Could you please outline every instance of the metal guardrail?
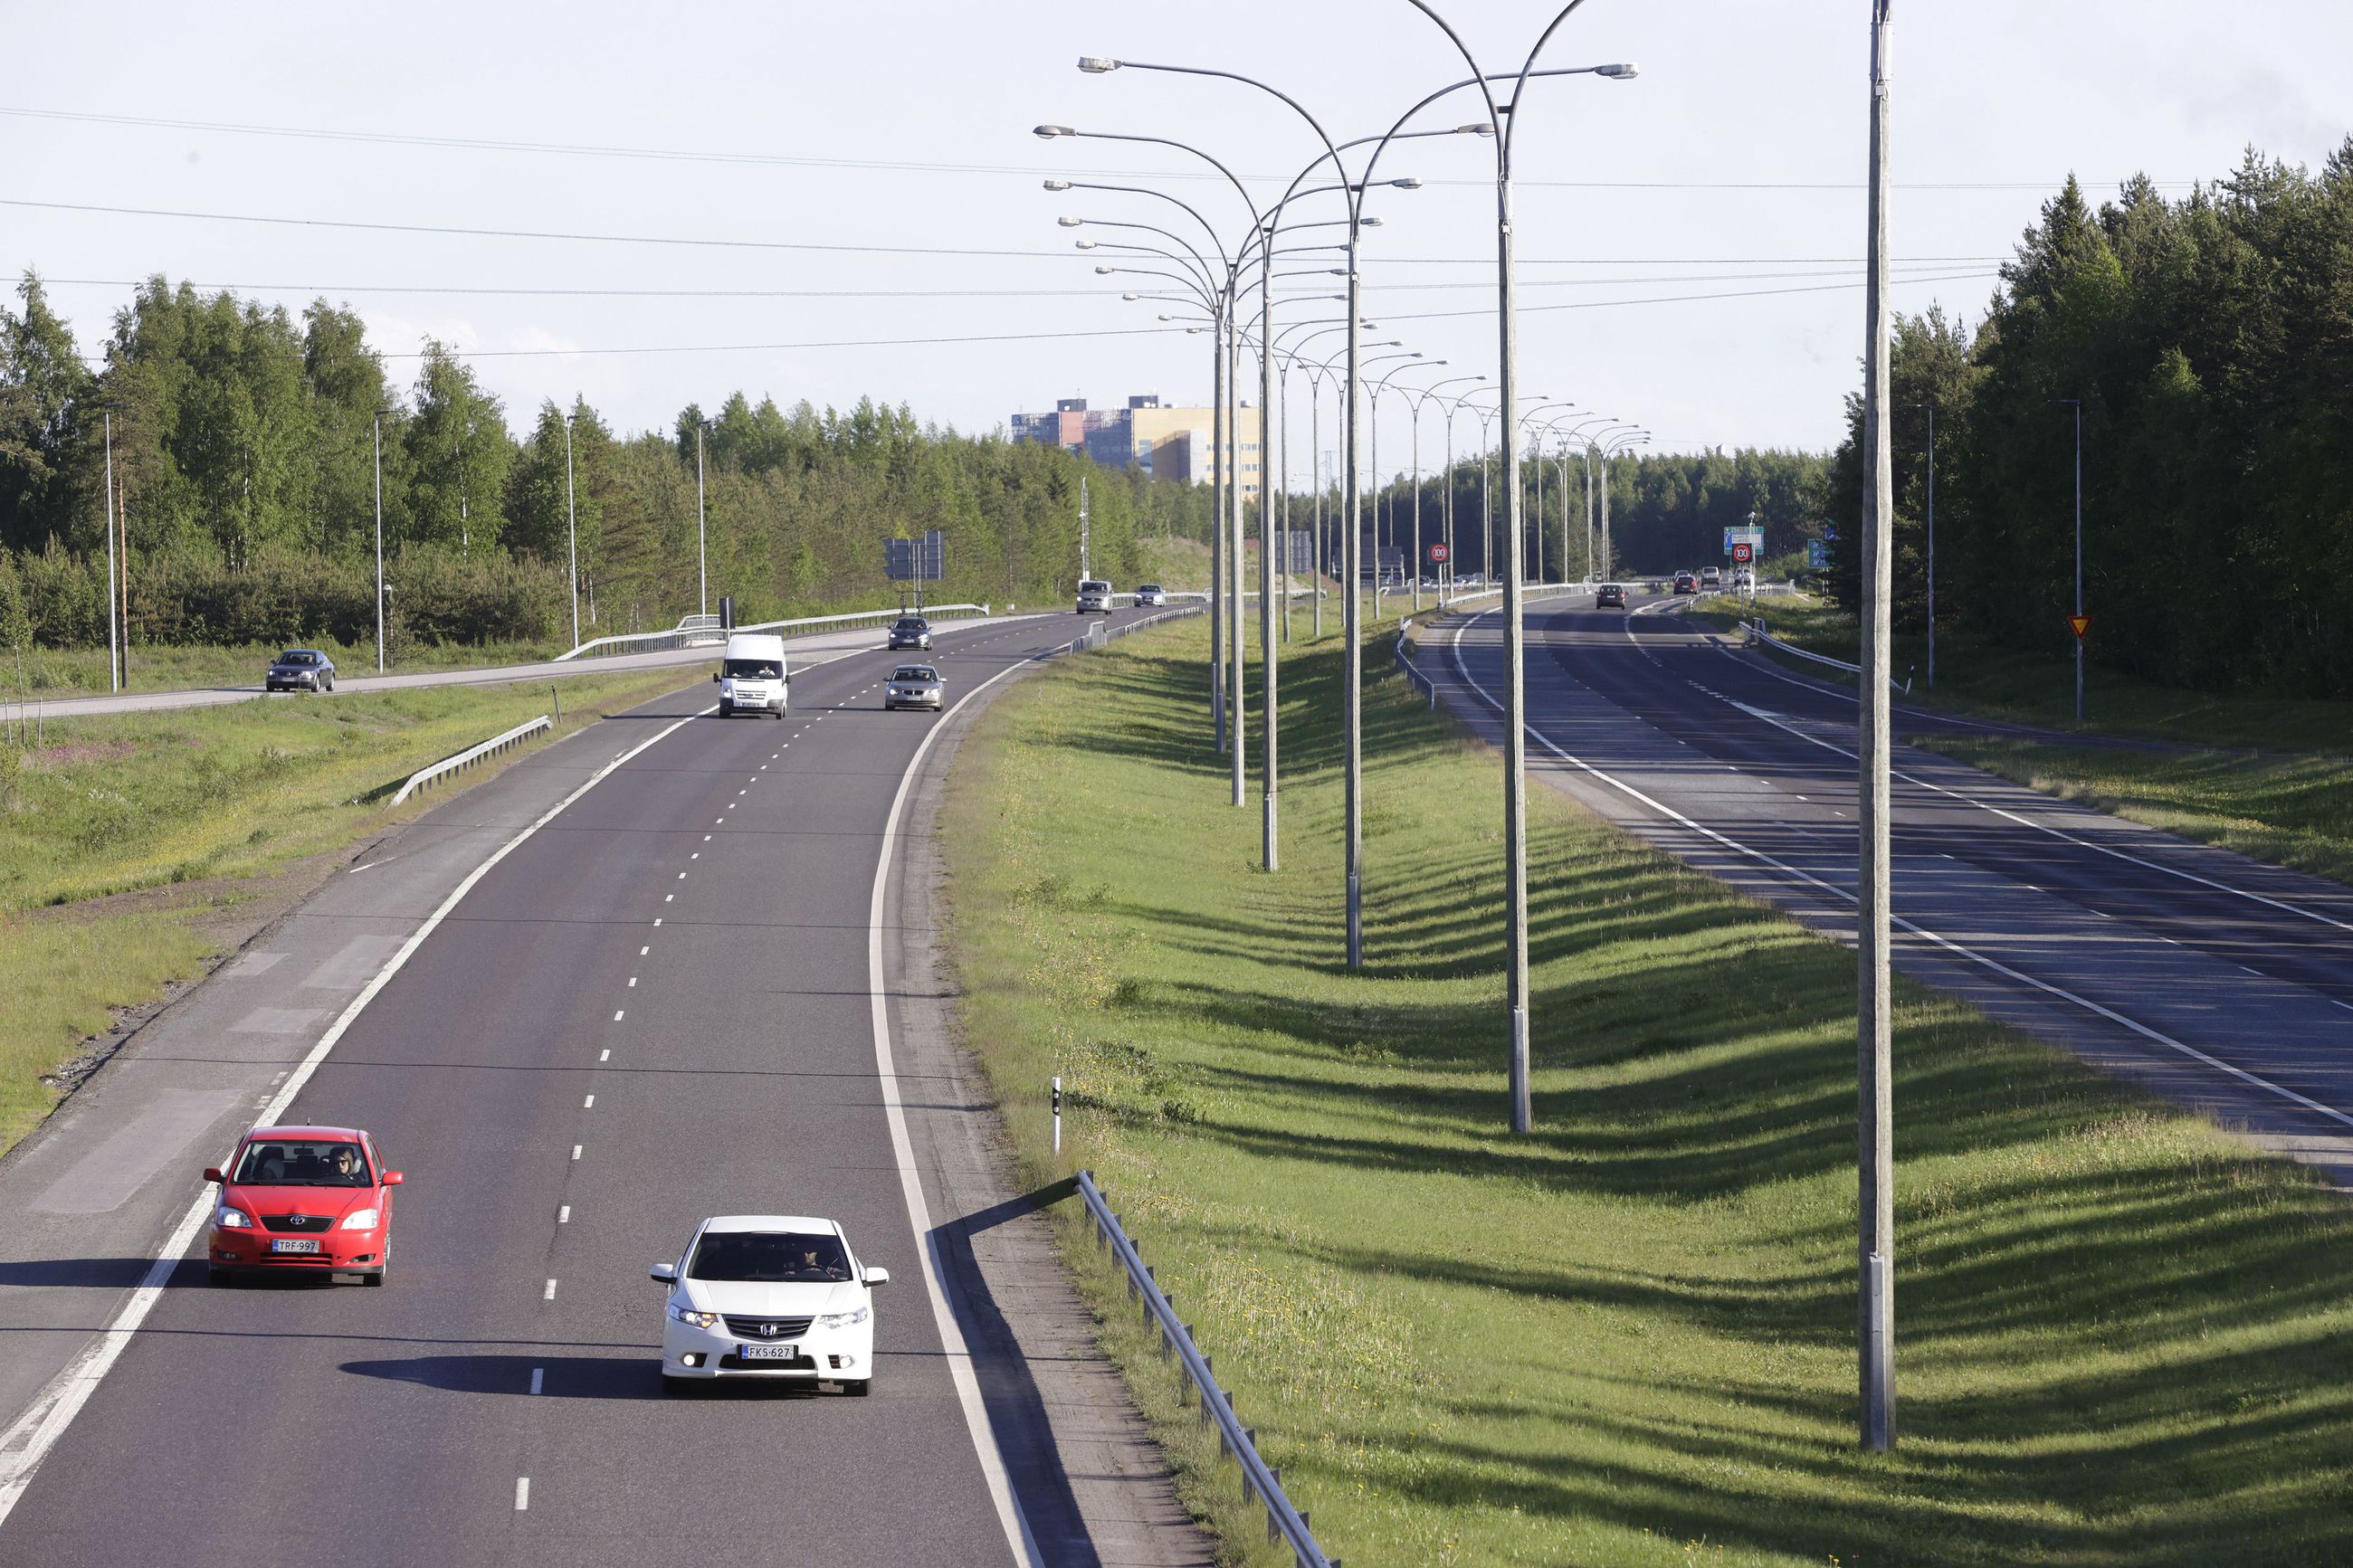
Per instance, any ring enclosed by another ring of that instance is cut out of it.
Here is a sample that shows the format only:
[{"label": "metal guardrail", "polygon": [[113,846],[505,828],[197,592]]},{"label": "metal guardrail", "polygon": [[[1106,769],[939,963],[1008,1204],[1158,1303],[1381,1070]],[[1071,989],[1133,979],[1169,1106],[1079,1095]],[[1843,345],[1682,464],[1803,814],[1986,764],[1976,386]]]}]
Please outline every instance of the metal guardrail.
[{"label": "metal guardrail", "polygon": [[1433,710],[1438,702],[1435,684],[1420,671],[1409,654],[1407,634],[1413,629],[1412,620],[1407,619],[1401,622],[1394,650],[1396,666],[1403,671],[1412,685],[1426,695],[1429,705]]},{"label": "metal guardrail", "polygon": [[[1752,644],[1760,642],[1775,650],[1817,664],[1835,668],[1860,677],[1861,666],[1799,647],[1772,636],[1760,617],[1755,621],[1741,623],[1746,641]],[[1890,677],[1890,688],[1908,696],[1912,682],[1908,677],[1900,686]]]},{"label": "metal guardrail", "polygon": [[1065,652],[1079,652],[1098,649],[1131,633],[1168,620],[1207,614],[1206,604],[1176,608],[1114,626],[1106,622],[1092,622],[1087,630],[1067,646]]},{"label": "metal guardrail", "polygon": [[1215,1381],[1210,1356],[1198,1350],[1190,1325],[1182,1322],[1088,1170],[1077,1173],[1077,1188],[1087,1207],[1099,1247],[1108,1247],[1124,1266],[1130,1298],[1139,1299],[1145,1324],[1156,1328],[1162,1355],[1176,1361],[1198,1406],[1202,1424],[1218,1427],[1221,1457],[1231,1457],[1240,1467],[1246,1497],[1265,1506],[1269,1542],[1289,1546],[1298,1568],[1341,1568],[1340,1560],[1325,1556],[1312,1534],[1308,1512],[1295,1508],[1282,1487],[1279,1468],[1268,1464],[1256,1447],[1254,1430],[1243,1425],[1234,1411],[1231,1395]]},{"label": "metal guardrail", "polygon": [[553,728],[553,721],[546,715],[543,715],[413,773],[394,795],[389,804],[396,806],[403,803],[415,791],[499,752],[517,744],[533,734]]},{"label": "metal guardrail", "polygon": [[[717,627],[714,617],[690,616],[674,629],[654,633],[621,634],[592,639],[555,657],[555,662],[567,661],[586,654],[615,651],[652,652],[723,644],[730,631]],[[906,607],[892,608],[741,625],[731,629],[735,633],[776,632],[790,627],[839,626],[853,622],[890,619],[915,612]],[[920,612],[928,617],[945,618],[966,615],[987,616],[992,611],[989,604],[958,604],[926,606]]]}]

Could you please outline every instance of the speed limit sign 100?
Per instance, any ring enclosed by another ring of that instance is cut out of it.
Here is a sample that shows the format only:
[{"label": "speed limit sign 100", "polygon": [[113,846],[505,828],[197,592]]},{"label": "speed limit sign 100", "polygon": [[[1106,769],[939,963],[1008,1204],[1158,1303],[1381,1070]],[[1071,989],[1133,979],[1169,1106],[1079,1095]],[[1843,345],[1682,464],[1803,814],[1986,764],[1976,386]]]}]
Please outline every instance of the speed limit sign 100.
[{"label": "speed limit sign 100", "polygon": [[1428,557],[1432,563],[1442,563],[1449,560],[1451,553],[1450,547],[1441,542],[1428,546]]}]

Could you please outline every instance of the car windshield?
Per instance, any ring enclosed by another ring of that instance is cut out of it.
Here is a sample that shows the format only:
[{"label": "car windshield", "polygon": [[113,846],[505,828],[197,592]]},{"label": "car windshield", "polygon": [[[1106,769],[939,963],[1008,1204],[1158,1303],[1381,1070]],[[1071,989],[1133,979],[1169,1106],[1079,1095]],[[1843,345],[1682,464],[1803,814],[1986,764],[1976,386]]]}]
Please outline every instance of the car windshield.
[{"label": "car windshield", "polygon": [[1147,594],[1158,594],[1163,592],[1161,585],[1153,584],[1146,584],[1140,586],[1138,592]]},{"label": "car windshield", "polygon": [[723,661],[723,674],[733,679],[777,679],[784,673],[776,660],[754,658],[728,658]]},{"label": "car windshield", "polygon": [[825,1282],[849,1279],[849,1259],[839,1237],[827,1234],[729,1232],[707,1232],[701,1239],[688,1270],[689,1279],[718,1281],[757,1282]]},{"label": "car windshield", "polygon": [[934,682],[940,679],[936,670],[929,667],[909,666],[900,668],[894,671],[892,679],[902,682]]},{"label": "car windshield", "polygon": [[309,650],[287,650],[280,656],[278,662],[283,665],[301,665],[305,666],[314,664],[319,661],[319,654]]},{"label": "car windshield", "polygon": [[1090,594],[1108,593],[1111,585],[1107,582],[1089,580],[1080,584],[1080,592]]},{"label": "car windshield", "polygon": [[343,1140],[256,1140],[246,1146],[232,1179],[238,1184],[362,1187],[373,1184],[364,1151],[356,1143]]},{"label": "car windshield", "polygon": [[928,624],[923,619],[909,617],[897,622],[897,629],[904,631],[923,631],[928,629]]}]

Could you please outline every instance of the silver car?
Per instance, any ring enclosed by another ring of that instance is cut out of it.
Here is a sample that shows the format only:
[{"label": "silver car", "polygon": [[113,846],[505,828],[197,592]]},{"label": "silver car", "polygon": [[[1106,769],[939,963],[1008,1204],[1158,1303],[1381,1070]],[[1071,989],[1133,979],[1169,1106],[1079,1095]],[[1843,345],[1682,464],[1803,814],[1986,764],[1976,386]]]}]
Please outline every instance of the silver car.
[{"label": "silver car", "polygon": [[934,667],[923,665],[906,665],[896,668],[884,686],[883,705],[886,710],[902,708],[928,708],[937,712],[943,706],[944,684],[938,670]]},{"label": "silver car", "polygon": [[331,658],[319,649],[290,648],[282,651],[266,671],[265,690],[271,692],[282,690],[323,692],[333,690],[335,668]]},{"label": "silver car", "polygon": [[1133,602],[1136,607],[1165,607],[1168,603],[1166,592],[1162,585],[1155,584],[1143,584],[1136,589]]}]

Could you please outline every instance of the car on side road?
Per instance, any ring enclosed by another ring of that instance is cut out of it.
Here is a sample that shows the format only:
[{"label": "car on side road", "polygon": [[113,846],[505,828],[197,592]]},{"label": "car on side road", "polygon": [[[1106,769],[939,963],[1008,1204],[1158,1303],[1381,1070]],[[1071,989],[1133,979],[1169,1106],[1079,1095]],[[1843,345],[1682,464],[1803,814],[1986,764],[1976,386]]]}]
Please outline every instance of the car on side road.
[{"label": "car on side road", "polygon": [[1722,587],[1722,573],[1718,567],[1712,565],[1702,570],[1701,576],[1701,584],[1704,588],[1714,589]]},{"label": "car on side road", "polygon": [[1747,569],[1741,569],[1735,573],[1732,584],[1736,591],[1746,592],[1753,592],[1756,584],[1753,572]]},{"label": "car on side road", "polygon": [[789,673],[783,637],[772,634],[733,633],[727,640],[721,668],[712,678],[720,686],[718,717],[726,720],[739,711],[766,712],[780,720],[786,716],[788,699]]},{"label": "car on side road", "polygon": [[227,1167],[207,1167],[203,1179],[220,1187],[212,1219],[207,1256],[209,1281],[215,1283],[272,1273],[328,1278],[339,1273],[356,1274],[369,1286],[383,1287],[388,1275],[395,1189],[403,1184],[403,1173],[386,1169],[380,1151],[364,1129],[280,1124],[255,1128],[244,1135]]},{"label": "car on side road", "polygon": [[888,710],[904,707],[925,708],[937,711],[943,707],[944,682],[938,670],[934,667],[923,665],[902,665],[894,669],[884,686],[883,707]]},{"label": "car on side road", "polygon": [[811,1216],[741,1215],[709,1217],[700,1226],[677,1261],[653,1266],[650,1278],[666,1285],[660,1370],[665,1392],[677,1394],[702,1383],[740,1379],[807,1384],[833,1383],[846,1394],[868,1394],[873,1375],[872,1289],[889,1281],[887,1269],[860,1264],[837,1221]]},{"label": "car on side road", "polygon": [[1113,592],[1112,584],[1107,581],[1089,579],[1079,583],[1076,596],[1076,612],[1082,614],[1105,614],[1111,609]]},{"label": "car on side road", "polygon": [[1623,584],[1599,584],[1596,594],[1596,608],[1625,608],[1627,604],[1626,589]]},{"label": "car on side road", "polygon": [[310,648],[290,648],[282,651],[269,666],[265,678],[265,691],[332,691],[336,667],[323,651]]},{"label": "car on side road", "polygon": [[1165,607],[1168,603],[1167,594],[1163,585],[1155,584],[1145,584],[1139,585],[1134,596],[1134,603],[1136,607]]},{"label": "car on side road", "polygon": [[1698,580],[1694,574],[1686,571],[1675,574],[1672,583],[1672,593],[1679,595],[1698,594],[1699,588]]},{"label": "car on side road", "polygon": [[920,616],[903,616],[891,627],[887,647],[892,651],[907,648],[928,652],[932,646],[933,628],[927,619]]}]

